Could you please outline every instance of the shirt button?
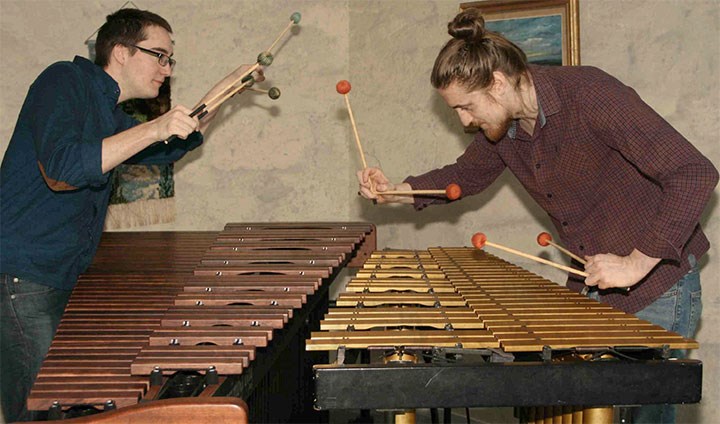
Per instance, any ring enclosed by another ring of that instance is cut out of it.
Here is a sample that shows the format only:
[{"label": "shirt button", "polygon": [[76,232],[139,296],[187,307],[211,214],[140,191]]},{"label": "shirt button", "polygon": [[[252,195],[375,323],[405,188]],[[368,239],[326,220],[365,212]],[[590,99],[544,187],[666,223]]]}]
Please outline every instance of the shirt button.
[{"label": "shirt button", "polygon": [[541,165],[542,164],[538,163],[535,165],[536,169],[540,169]]},{"label": "shirt button", "polygon": [[552,194],[551,193],[547,193],[547,198],[552,198]]},{"label": "shirt button", "polygon": [[582,250],[580,251],[584,250],[584,246],[582,245],[580,245],[579,248],[579,250]]},{"label": "shirt button", "polygon": [[19,283],[19,278],[15,277],[13,279],[14,284],[15,283]]},{"label": "shirt button", "polygon": [[568,226],[568,222],[567,221],[563,221],[562,224],[564,226]]},{"label": "shirt button", "polygon": [[13,294],[12,296],[11,294],[11,299],[15,299],[16,297],[17,296]]}]

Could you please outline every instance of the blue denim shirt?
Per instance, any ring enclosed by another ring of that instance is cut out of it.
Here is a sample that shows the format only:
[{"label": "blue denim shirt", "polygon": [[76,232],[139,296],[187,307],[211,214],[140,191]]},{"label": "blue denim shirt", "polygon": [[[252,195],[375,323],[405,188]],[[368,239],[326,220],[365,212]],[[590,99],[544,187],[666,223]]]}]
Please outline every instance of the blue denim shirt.
[{"label": "blue denim shirt", "polygon": [[[100,67],[81,57],[77,57],[71,62],[58,62],[48,67],[32,84],[21,110],[10,142],[0,168],[0,272],[17,276],[50,286],[67,290],[72,289],[79,274],[85,271],[94,257],[103,228],[110,195],[110,172],[104,174],[101,169],[101,151],[103,139],[123,131],[139,123],[121,110],[117,104],[120,93],[118,83]],[[203,142],[201,133],[194,133],[186,140],[168,144],[160,143],[145,149],[126,163],[162,164],[174,162]]]}]

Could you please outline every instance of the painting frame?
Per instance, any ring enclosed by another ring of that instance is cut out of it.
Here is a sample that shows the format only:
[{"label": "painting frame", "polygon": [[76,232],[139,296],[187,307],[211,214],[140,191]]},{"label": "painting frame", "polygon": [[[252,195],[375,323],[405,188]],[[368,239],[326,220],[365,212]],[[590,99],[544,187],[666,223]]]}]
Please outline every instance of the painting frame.
[{"label": "painting frame", "polygon": [[503,20],[531,18],[557,15],[561,15],[562,61],[562,66],[580,66],[579,5],[579,0],[485,0],[460,3],[461,10],[473,7],[480,10],[487,22]]}]

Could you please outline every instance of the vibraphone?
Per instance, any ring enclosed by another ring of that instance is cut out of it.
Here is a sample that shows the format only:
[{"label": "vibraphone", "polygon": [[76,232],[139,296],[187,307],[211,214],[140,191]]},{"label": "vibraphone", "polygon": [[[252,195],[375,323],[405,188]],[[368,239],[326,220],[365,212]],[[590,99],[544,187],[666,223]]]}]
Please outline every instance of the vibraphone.
[{"label": "vibraphone", "polygon": [[100,410],[116,410],[157,400],[184,398],[238,397],[248,404],[250,422],[311,422],[323,414],[312,409],[312,364],[322,357],[306,352],[305,341],[328,307],[328,287],[344,266],[360,266],[375,248],[375,226],[362,223],[253,223],[227,225],[222,232],[177,232],[105,233],[96,259],[74,289],[56,335],[28,399],[29,410],[48,410],[51,419],[93,414]]},{"label": "vibraphone", "polygon": [[[396,422],[412,422],[415,408],[491,407],[515,407],[522,422],[612,422],[613,405],[699,402],[701,395],[702,362],[694,360],[668,360],[670,349],[697,349],[698,343],[581,295],[481,250],[466,248],[432,248],[426,251],[375,251],[337,300],[337,308],[331,308],[306,345],[309,351],[337,351],[336,363],[315,365],[316,407],[322,409],[394,410]],[[354,364],[345,358],[356,357],[359,351],[364,360]]]}]

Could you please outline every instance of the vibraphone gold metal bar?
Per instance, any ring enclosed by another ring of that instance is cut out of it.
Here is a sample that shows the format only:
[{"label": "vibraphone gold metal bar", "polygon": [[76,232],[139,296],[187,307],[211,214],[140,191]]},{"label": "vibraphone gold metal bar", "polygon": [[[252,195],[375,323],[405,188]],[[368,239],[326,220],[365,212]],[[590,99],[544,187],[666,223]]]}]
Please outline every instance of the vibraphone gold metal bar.
[{"label": "vibraphone gold metal bar", "polygon": [[253,223],[227,225],[222,232],[132,232],[104,233],[97,256],[88,271],[80,277],[28,400],[30,410],[48,410],[51,418],[65,418],[93,414],[101,410],[137,409],[146,403],[156,415],[160,405],[175,410],[193,402],[167,403],[169,399],[198,398],[198,404],[227,408],[238,405],[202,400],[217,397],[240,398],[246,402],[250,422],[312,421],[320,414],[312,409],[312,364],[326,356],[306,351],[305,341],[328,308],[328,288],[343,266],[362,263],[375,248],[375,228],[369,223]]},{"label": "vibraphone gold metal bar", "polygon": [[[456,248],[432,248],[427,251],[395,250],[374,252],[337,300],[337,307],[330,309],[306,345],[308,350],[337,351],[336,363],[315,365],[316,409],[374,409],[398,411],[397,422],[412,422],[412,415],[402,415],[417,408],[487,407],[517,406],[522,422],[611,422],[613,414],[612,406],[663,403],[694,403],[701,398],[702,363],[695,360],[668,360],[669,349],[696,349],[698,343],[581,295],[483,251],[460,247]],[[346,358],[364,352],[368,363],[345,363]]]}]

